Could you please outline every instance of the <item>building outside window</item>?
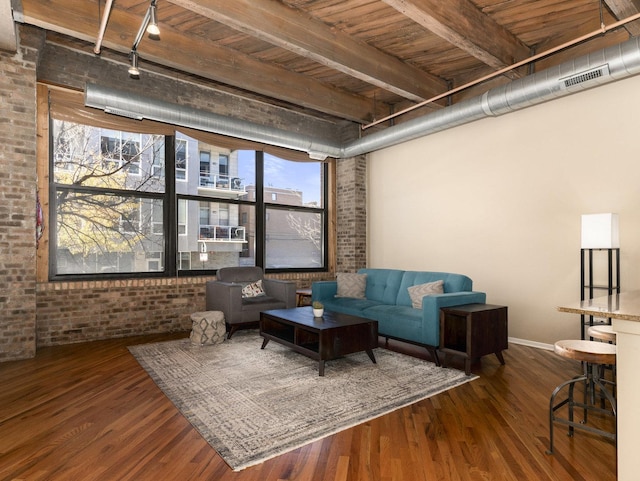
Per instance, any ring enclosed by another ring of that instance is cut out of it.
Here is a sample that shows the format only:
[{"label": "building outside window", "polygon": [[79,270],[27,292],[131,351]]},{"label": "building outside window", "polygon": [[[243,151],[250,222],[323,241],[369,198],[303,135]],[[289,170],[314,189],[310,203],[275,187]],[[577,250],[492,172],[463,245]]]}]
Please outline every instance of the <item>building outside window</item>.
[{"label": "building outside window", "polygon": [[187,172],[187,165],[188,153],[187,144],[186,140],[182,139],[176,139],[175,168],[175,176],[176,180],[186,180]]},{"label": "building outside window", "polygon": [[[174,142],[167,144],[164,135],[120,131],[85,125],[53,118],[52,122],[50,203],[52,223],[50,266],[50,277],[69,276],[130,274],[145,275],[173,275],[181,273],[212,272],[222,267],[244,265],[261,265],[268,269],[326,269],[325,194],[326,165],[318,162],[299,162],[283,159],[261,151],[232,149],[194,139],[176,130]],[[166,168],[174,169],[176,184],[166,185]],[[168,211],[172,199],[177,199],[173,222]],[[167,245],[175,245],[175,252],[164,252]],[[175,150],[167,153],[165,145],[175,145]],[[199,163],[187,162],[193,156],[199,157]],[[168,238],[175,238],[175,243],[165,243]]]}]

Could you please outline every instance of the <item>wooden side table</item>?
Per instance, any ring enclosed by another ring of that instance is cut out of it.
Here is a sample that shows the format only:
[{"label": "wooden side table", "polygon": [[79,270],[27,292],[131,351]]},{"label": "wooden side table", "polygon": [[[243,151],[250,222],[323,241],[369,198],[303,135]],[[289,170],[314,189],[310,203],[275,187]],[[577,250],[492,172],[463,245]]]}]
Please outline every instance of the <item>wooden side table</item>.
[{"label": "wooden side table", "polygon": [[297,289],[296,294],[296,303],[297,307],[305,306],[306,305],[310,305],[311,298],[312,294],[312,289],[308,288],[303,288],[301,289]]},{"label": "wooden side table", "polygon": [[448,354],[465,357],[465,373],[470,376],[470,368],[472,360],[477,359],[485,355],[494,353],[501,364],[505,364],[502,351],[508,349],[508,324],[507,307],[503,306],[484,304],[470,304],[453,307],[442,308],[440,314],[440,350],[443,354],[442,364],[446,367],[446,359]]}]

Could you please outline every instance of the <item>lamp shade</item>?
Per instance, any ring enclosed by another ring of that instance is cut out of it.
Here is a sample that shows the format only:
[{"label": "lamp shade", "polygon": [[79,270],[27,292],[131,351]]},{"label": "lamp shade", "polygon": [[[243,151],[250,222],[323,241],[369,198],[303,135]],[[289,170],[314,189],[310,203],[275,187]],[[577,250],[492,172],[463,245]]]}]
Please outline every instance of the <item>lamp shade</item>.
[{"label": "lamp shade", "polygon": [[595,249],[620,248],[619,239],[619,227],[618,214],[610,213],[604,214],[592,214],[582,215],[581,232],[581,247],[584,249]]}]

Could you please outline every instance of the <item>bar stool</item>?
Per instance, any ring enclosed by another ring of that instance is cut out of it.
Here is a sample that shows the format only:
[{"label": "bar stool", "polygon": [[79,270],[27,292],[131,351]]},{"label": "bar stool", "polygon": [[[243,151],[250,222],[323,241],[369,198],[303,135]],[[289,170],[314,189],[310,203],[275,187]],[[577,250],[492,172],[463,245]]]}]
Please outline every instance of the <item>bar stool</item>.
[{"label": "bar stool", "polygon": [[[589,337],[596,340],[613,344],[616,344],[616,332],[613,330],[611,325],[594,325],[589,327],[587,332]],[[603,372],[601,378],[602,382],[612,385],[612,393],[615,398],[616,394],[616,365],[610,366],[603,366],[603,368],[610,368],[612,380],[606,380]],[[604,398],[601,398],[601,406],[604,407]]]},{"label": "bar stool", "polygon": [[[583,362],[583,374],[564,382],[557,386],[550,397],[549,412],[550,442],[548,454],[553,454],[554,432],[554,421],[569,426],[568,436],[573,436],[575,428],[604,436],[610,439],[617,440],[616,427],[613,433],[602,429],[587,425],[587,410],[616,415],[616,400],[606,387],[601,378],[603,372],[602,368],[607,365],[616,365],[616,346],[612,344],[594,341],[580,340],[563,340],[555,343],[554,352],[560,356]],[[600,388],[600,393],[610,402],[611,409],[596,406],[594,398],[588,403],[587,390],[595,393],[596,388]],[[577,402],[574,397],[574,388],[577,383],[583,383],[585,387],[584,403]],[[574,407],[582,408],[584,412],[583,422],[574,422]],[[556,416],[556,411],[564,405],[568,405],[568,419]],[[568,386],[568,397],[556,403],[556,398],[562,389]],[[589,386],[593,387],[592,391]]]},{"label": "bar stool", "polygon": [[616,332],[613,330],[611,325],[598,325],[590,326],[587,332],[589,337],[595,339],[606,342],[615,343],[616,341]]}]

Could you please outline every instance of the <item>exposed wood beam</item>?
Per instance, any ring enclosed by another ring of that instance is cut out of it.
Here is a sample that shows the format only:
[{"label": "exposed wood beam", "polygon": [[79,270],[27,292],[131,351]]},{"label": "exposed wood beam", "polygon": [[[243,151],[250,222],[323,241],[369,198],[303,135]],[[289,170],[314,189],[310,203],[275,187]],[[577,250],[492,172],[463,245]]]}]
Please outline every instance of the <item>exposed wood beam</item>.
[{"label": "exposed wood beam", "polygon": [[17,43],[15,27],[12,12],[11,0],[0,0],[0,49],[11,52],[15,52],[17,48]]},{"label": "exposed wood beam", "polygon": [[[508,31],[483,13],[472,3],[468,0],[382,0],[386,3],[440,37],[493,68],[498,70],[513,64],[529,56],[531,51]],[[514,77],[520,76],[516,71],[512,71],[509,76]]]},{"label": "exposed wood beam", "polygon": [[[353,121],[365,122],[375,117],[373,100],[345,92],[304,76],[257,60],[199,37],[183,35],[162,25],[162,40],[158,42],[143,40],[138,49],[141,59],[150,61],[291,103]],[[100,20],[95,5],[90,2],[65,2],[58,0],[43,2],[36,0],[22,0],[23,22],[90,42],[95,42]],[[142,19],[114,8],[111,14],[104,40],[104,46],[123,53],[129,52]],[[207,52],[203,56],[197,52]]]},{"label": "exposed wood beam", "polygon": [[[605,2],[618,21],[636,14],[640,12],[640,0],[605,0]],[[625,28],[631,36],[636,36],[640,35],[640,21],[634,21],[625,25]]]},{"label": "exposed wood beam", "polygon": [[167,0],[174,4],[295,53],[411,100],[419,102],[446,89],[446,82],[355,39],[348,35],[279,2],[268,0]]}]

